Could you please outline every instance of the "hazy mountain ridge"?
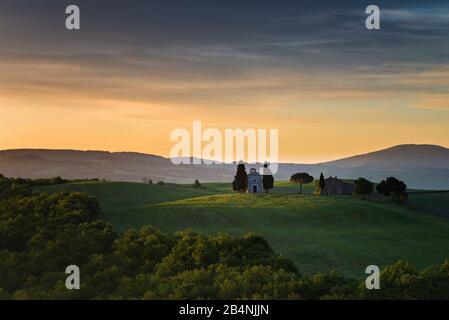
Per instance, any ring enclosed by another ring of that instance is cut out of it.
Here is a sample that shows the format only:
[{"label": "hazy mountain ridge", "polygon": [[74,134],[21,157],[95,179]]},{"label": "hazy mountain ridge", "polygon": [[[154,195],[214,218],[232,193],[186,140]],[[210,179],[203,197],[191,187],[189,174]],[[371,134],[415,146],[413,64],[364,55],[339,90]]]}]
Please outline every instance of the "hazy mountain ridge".
[{"label": "hazy mountain ridge", "polygon": [[438,168],[449,169],[449,149],[435,145],[400,145],[386,149],[361,155],[354,156],[347,158],[334,161],[326,162],[326,165],[334,166],[343,168],[347,167],[387,168],[386,169],[399,165],[403,168],[408,167]]},{"label": "hazy mountain ridge", "polygon": [[[141,181],[146,175],[155,181],[162,180],[167,182],[190,183],[195,179],[205,182],[231,182],[235,173],[235,165],[220,164],[208,166],[203,164],[199,165],[173,165],[169,159],[155,155],[133,152],[82,151],[72,150],[20,149],[0,151],[0,173],[7,176],[31,178],[58,176],[71,179],[90,178],[96,178],[117,181]],[[395,176],[405,181],[410,188],[433,189],[449,189],[449,149],[434,145],[399,145],[399,146],[333,161],[316,164],[303,164],[281,163],[275,179],[282,180],[288,179],[293,173],[304,171],[318,177],[321,172],[326,176],[330,175],[350,179],[362,176],[374,181],[379,181],[387,176]]]}]

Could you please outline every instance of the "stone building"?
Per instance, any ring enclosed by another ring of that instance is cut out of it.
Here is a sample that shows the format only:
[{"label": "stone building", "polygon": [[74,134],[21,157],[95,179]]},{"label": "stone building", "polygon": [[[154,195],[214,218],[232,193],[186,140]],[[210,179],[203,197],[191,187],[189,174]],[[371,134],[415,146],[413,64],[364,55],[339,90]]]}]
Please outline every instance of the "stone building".
[{"label": "stone building", "polygon": [[251,168],[248,177],[248,193],[258,193],[263,192],[263,177],[260,173],[259,174],[255,168]]},{"label": "stone building", "polygon": [[337,178],[330,177],[326,179],[325,180],[325,187],[323,191],[322,189],[322,194],[333,195],[352,195],[353,193],[354,188],[353,184],[349,183]]}]

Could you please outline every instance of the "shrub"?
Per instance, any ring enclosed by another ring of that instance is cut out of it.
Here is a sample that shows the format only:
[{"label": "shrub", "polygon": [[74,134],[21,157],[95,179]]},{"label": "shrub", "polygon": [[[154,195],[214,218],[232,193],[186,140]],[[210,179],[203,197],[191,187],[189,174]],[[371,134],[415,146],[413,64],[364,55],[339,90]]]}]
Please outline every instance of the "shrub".
[{"label": "shrub", "polygon": [[193,187],[196,188],[202,188],[202,186],[197,178],[194,182]]},{"label": "shrub", "polygon": [[363,197],[372,193],[374,188],[374,184],[368,180],[364,178],[358,178],[354,183],[354,194],[359,195]]}]

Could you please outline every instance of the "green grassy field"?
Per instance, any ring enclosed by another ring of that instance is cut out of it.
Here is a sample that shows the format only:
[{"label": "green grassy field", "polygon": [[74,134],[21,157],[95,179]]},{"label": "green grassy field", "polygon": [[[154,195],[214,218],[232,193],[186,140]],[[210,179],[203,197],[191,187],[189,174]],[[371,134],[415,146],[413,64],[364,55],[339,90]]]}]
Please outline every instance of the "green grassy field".
[{"label": "green grassy field", "polygon": [[[312,185],[304,187],[305,194],[297,195],[298,187],[285,182],[277,183],[272,194],[244,195],[231,193],[231,184],[204,184],[204,188],[196,189],[191,186],[169,184],[162,186],[114,182],[90,182],[38,188],[50,192],[69,190],[88,192],[98,199],[105,213],[105,218],[112,223],[117,230],[122,231],[131,228],[139,228],[148,223],[165,232],[173,232],[187,228],[207,234],[221,232],[226,232],[236,235],[254,231],[266,237],[275,250],[295,263],[300,271],[310,273],[336,268],[341,274],[362,277],[366,265],[375,264],[381,267],[398,259],[406,259],[422,268],[434,263],[439,263],[449,256],[449,220],[397,204],[363,200],[351,197],[312,196]],[[410,196],[410,202],[417,201],[428,206],[434,203],[435,196],[443,206],[449,202],[449,193],[425,193]]]},{"label": "green grassy field", "polygon": [[449,191],[441,192],[442,191],[432,192],[424,191],[426,192],[414,192],[410,194],[410,203],[417,206],[425,208],[430,208],[437,211],[449,214]]},{"label": "green grassy field", "polygon": [[101,206],[103,210],[123,209],[176,200],[223,193],[231,193],[231,184],[217,183],[204,184],[204,188],[200,188],[196,189],[189,185],[166,184],[162,186],[156,185],[147,185],[140,183],[118,182],[81,182],[79,183],[73,183],[62,185],[49,186],[36,188],[38,190],[52,193],[65,190],[72,191],[76,191],[89,193],[99,200]]}]

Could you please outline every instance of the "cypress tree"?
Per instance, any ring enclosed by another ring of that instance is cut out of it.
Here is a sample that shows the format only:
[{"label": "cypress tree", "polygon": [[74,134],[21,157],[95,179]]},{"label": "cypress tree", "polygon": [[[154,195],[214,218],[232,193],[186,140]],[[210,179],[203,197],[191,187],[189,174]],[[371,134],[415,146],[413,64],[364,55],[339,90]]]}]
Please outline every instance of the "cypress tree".
[{"label": "cypress tree", "polygon": [[325,187],[325,181],[323,173],[321,173],[320,176],[319,183],[321,191],[323,191]]},{"label": "cypress tree", "polygon": [[245,166],[244,164],[238,164],[237,169],[236,175],[235,175],[233,183],[233,190],[239,192],[243,193],[247,191],[248,177]]}]

